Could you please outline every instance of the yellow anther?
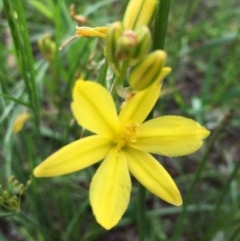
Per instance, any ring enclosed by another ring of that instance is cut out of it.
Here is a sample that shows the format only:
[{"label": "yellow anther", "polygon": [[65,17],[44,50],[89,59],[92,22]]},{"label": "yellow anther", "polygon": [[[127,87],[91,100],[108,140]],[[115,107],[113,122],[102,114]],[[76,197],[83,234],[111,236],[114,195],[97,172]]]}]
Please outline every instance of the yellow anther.
[{"label": "yellow anther", "polygon": [[136,137],[135,137],[137,129],[140,125],[137,123],[130,123],[132,124],[128,124],[121,130],[121,134],[119,134],[117,139],[116,140],[116,148],[119,150],[130,143],[132,143],[136,142]]}]

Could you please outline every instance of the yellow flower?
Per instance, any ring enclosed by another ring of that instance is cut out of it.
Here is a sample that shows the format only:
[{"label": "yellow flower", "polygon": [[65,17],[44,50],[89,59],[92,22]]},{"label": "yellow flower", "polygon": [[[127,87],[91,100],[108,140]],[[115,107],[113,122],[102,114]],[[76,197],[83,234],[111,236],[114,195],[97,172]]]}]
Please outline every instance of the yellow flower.
[{"label": "yellow flower", "polygon": [[16,119],[14,123],[13,124],[13,133],[17,134],[17,133],[21,131],[23,127],[27,120],[31,118],[31,114],[27,112],[22,112],[24,113],[19,114]]},{"label": "yellow flower", "polygon": [[127,208],[130,199],[131,185],[130,173],[144,186],[151,192],[160,198],[174,205],[178,206],[182,204],[182,200],[180,192],[172,179],[168,173],[158,161],[151,155],[147,152],[169,156],[177,156],[189,154],[199,149],[202,145],[202,140],[209,135],[210,132],[193,120],[177,116],[167,116],[159,117],[143,122],[155,104],[160,94],[160,85],[155,83],[149,87],[142,91],[137,92],[134,96],[126,101],[118,114],[112,97],[108,91],[101,85],[91,81],[78,80],[75,85],[73,92],[73,100],[71,107],[78,124],[94,133],[94,134],[79,140],[72,142],[50,156],[42,163],[33,170],[36,177],[51,177],[71,173],[80,170],[103,160],[100,166],[96,172],[91,182],[90,189],[90,202],[95,216],[99,224],[105,228],[110,229],[118,223]]}]

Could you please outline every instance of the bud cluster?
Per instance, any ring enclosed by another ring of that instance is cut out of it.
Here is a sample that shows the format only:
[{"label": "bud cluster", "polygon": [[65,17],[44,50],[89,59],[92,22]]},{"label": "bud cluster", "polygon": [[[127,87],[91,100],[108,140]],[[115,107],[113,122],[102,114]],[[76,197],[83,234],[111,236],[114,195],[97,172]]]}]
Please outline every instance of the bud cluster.
[{"label": "bud cluster", "polygon": [[127,61],[129,65],[133,65],[137,63],[139,59],[145,56],[148,52],[151,45],[151,37],[150,32],[147,26],[142,26],[134,30],[125,30],[121,22],[114,22],[109,28],[108,33],[106,37],[106,56],[111,64],[113,65],[115,70],[119,71],[120,66],[123,61]]},{"label": "bud cluster", "polygon": [[133,91],[140,91],[146,88],[155,82],[159,82],[170,72],[170,68],[164,67],[166,60],[166,54],[163,50],[158,50],[149,53],[152,41],[150,31],[148,26],[153,18],[157,4],[157,0],[131,0],[129,3],[122,22],[116,22],[110,25],[108,32],[105,39],[106,45],[105,50],[105,54],[116,75],[122,74],[121,72],[122,66],[127,65],[128,83]]},{"label": "bud cluster", "polygon": [[[104,39],[105,43],[104,52],[110,66],[114,71],[116,78],[113,85],[113,90],[116,87],[123,87],[124,77],[127,77],[131,92],[143,90],[155,82],[159,82],[170,72],[170,68],[164,67],[166,60],[166,54],[164,51],[158,50],[150,52],[152,41],[151,33],[149,27],[154,16],[158,2],[158,0],[130,0],[128,4],[122,21],[118,21],[111,24],[107,27],[76,27],[76,36],[72,37],[74,39],[79,36],[84,37],[98,37]],[[70,12],[72,16],[76,16],[75,11],[73,6]],[[43,44],[46,42],[42,42],[42,46],[48,47]]]},{"label": "bud cluster", "polygon": [[21,199],[24,193],[31,183],[31,182],[29,179],[26,184],[23,184],[18,181],[14,176],[10,176],[8,180],[8,187],[7,189],[3,189],[2,185],[0,185],[0,207],[1,211],[8,212],[17,212],[21,209],[20,208]]}]

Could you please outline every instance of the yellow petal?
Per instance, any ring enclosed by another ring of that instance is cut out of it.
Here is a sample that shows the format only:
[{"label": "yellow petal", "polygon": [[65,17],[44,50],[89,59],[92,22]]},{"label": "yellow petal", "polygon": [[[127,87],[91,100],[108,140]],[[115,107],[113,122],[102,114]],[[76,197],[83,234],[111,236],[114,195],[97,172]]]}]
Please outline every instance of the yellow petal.
[{"label": "yellow petal", "polygon": [[132,149],[127,147],[124,153],[126,157],[128,164],[129,169],[132,175],[145,187],[152,193],[165,201],[174,205],[179,206],[182,204],[182,200],[181,195],[175,183],[171,177],[161,164],[148,153]]},{"label": "yellow petal", "polygon": [[140,126],[136,135],[136,142],[129,144],[134,148],[145,151],[168,156],[177,156],[189,154],[194,152],[198,150],[203,144],[203,140],[208,136],[210,132],[198,123],[190,119],[178,116],[163,116],[148,121],[144,123]]},{"label": "yellow petal", "polygon": [[163,67],[160,73],[157,78],[157,79],[159,82],[163,80],[171,71],[171,68],[169,67]]},{"label": "yellow petal", "polygon": [[92,81],[88,81],[78,80],[75,85],[73,92],[73,101],[71,107],[74,115],[80,125],[89,130],[95,133],[107,136],[111,136],[118,130],[119,126],[119,121],[116,110],[114,102],[110,94],[104,87],[97,83]]},{"label": "yellow petal", "polygon": [[123,24],[126,29],[131,29],[135,28],[139,26],[148,25],[152,19],[155,11],[157,1],[155,0],[130,0],[130,1],[125,12],[123,20]]},{"label": "yellow petal", "polygon": [[111,146],[110,142],[108,139],[95,135],[93,136],[87,137],[71,143],[65,146],[58,151],[53,154],[44,161],[34,169],[33,174],[37,177],[50,177],[62,175],[78,171],[91,165],[99,161],[105,157]]},{"label": "yellow petal", "polygon": [[134,96],[127,100],[126,101],[123,106],[119,115],[120,120],[122,124],[133,123],[142,123],[150,112],[153,107],[155,104],[159,96],[161,87],[161,84],[157,83],[154,83],[154,84],[145,89],[145,90],[137,92]]},{"label": "yellow petal", "polygon": [[90,190],[90,200],[94,215],[95,215],[97,222],[101,225],[106,229],[110,229],[118,223],[127,208],[129,202],[131,189],[131,181],[128,169],[126,160],[122,152],[118,152],[117,150],[113,149],[102,163],[93,178],[91,183]]}]

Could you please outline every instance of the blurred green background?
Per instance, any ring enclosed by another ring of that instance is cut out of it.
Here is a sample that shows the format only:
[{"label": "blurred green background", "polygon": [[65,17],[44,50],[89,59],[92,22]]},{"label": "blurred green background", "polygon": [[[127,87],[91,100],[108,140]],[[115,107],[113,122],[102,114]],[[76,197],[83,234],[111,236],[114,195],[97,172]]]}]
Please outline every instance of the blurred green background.
[{"label": "blurred green background", "polygon": [[[132,241],[139,240],[138,236],[136,204],[138,183],[134,184],[131,202],[120,224],[112,230],[107,232],[96,223],[90,209],[88,198],[88,187],[95,167],[62,177],[46,179],[32,179],[32,169],[51,153],[80,136],[82,131],[74,121],[70,109],[72,85],[78,76],[88,79],[98,79],[104,66],[103,43],[100,39],[79,38],[66,46],[60,51],[58,49],[66,40],[75,34],[76,21],[70,16],[69,6],[74,3],[76,14],[81,16],[82,24],[89,26],[102,26],[122,18],[127,1],[106,1],[34,0],[30,1],[4,0],[0,4],[0,171],[0,209],[0,241],[68,241],[102,241]],[[172,66],[172,72],[164,83],[162,95],[155,108],[159,115],[176,114],[190,117],[198,121],[210,130],[211,134],[201,150],[187,157],[175,158],[158,157],[174,179],[183,195],[184,203],[183,207],[173,207],[166,204],[151,194],[147,194],[146,204],[148,241],[168,240],[179,241],[240,241],[240,108],[240,33],[240,2],[236,0],[194,0],[190,1],[172,0],[164,49],[168,52],[168,66]],[[28,120],[21,132],[14,134],[12,128],[17,116],[26,111],[32,113],[32,118]],[[32,184],[21,195],[21,183],[25,184],[31,178]],[[19,183],[8,180],[12,174]],[[14,202],[13,196],[21,200],[21,204]]]}]

